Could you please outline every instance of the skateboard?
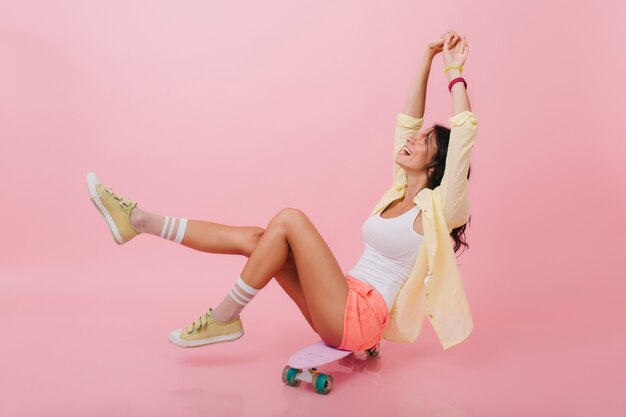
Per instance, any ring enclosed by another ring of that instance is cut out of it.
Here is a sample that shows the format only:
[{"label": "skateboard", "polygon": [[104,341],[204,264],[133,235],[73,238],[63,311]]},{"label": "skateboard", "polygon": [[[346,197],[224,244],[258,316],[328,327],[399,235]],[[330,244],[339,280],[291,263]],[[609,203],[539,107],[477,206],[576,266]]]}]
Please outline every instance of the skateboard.
[{"label": "skateboard", "polygon": [[[325,395],[331,391],[333,384],[333,380],[331,375],[322,373],[317,371],[317,367],[345,357],[353,353],[352,351],[332,348],[322,341],[318,341],[303,348],[292,355],[288,361],[288,365],[285,366],[282,373],[282,380],[286,385],[293,386],[299,386],[303,380],[312,384],[316,392]],[[380,348],[380,343],[364,352],[373,357],[378,356]]]}]

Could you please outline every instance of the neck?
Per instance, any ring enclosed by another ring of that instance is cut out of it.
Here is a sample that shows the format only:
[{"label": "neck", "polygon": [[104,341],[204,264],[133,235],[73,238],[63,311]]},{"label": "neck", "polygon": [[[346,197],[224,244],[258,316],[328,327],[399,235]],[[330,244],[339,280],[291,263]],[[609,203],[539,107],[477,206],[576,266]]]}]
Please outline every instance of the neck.
[{"label": "neck", "polygon": [[423,172],[419,175],[409,175],[407,172],[407,187],[405,195],[402,204],[408,206],[413,204],[413,198],[423,189],[427,187],[428,181],[426,176]]}]

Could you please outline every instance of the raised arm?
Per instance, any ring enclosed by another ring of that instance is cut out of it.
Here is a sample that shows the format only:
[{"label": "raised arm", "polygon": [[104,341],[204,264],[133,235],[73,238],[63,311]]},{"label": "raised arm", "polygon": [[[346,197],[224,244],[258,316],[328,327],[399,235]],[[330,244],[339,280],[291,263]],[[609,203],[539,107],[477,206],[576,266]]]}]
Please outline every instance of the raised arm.
[{"label": "raised arm", "polygon": [[[454,46],[452,44],[448,44],[449,40],[444,41],[444,48],[443,57],[445,66],[462,66],[465,62],[469,47],[465,36],[461,41]],[[453,111],[453,115],[459,114],[463,111],[471,111],[471,109],[465,86],[462,82],[457,82],[452,86],[451,90]],[[446,70],[446,74],[449,82],[456,78],[461,77],[461,70],[456,68]]]},{"label": "raised arm", "polygon": [[435,188],[434,192],[438,193],[449,232],[453,229],[461,226],[468,221],[471,209],[468,194],[468,174],[471,157],[471,151],[475,141],[478,122],[475,114],[467,109],[449,118],[449,126],[451,130],[449,143],[446,158],[445,170],[440,185]]},{"label": "raised arm", "polygon": [[434,55],[428,47],[424,53],[412,86],[406,101],[403,113],[415,118],[421,118],[424,116],[427,87],[429,75]]},{"label": "raised arm", "polygon": [[393,156],[393,170],[392,183],[394,187],[398,187],[402,180],[406,171],[395,162],[397,156],[403,146],[411,135],[413,135],[420,130],[424,120],[422,116],[421,118],[416,118],[407,114],[399,113],[396,117],[395,138]]},{"label": "raised arm", "polygon": [[448,34],[451,34],[450,47],[454,47],[460,40],[460,36],[452,31],[441,35],[440,39],[429,43],[426,48],[424,53],[414,81],[405,104],[404,111],[396,116],[395,140],[393,152],[393,184],[397,184],[405,173],[403,169],[395,163],[396,156],[409,137],[419,132],[423,124],[424,118],[426,93],[429,75],[433,59],[437,54],[443,50],[443,46]]},{"label": "raised arm", "polygon": [[[453,229],[461,226],[467,222],[470,214],[470,204],[467,191],[468,183],[467,177],[471,158],[471,151],[475,141],[478,122],[476,116],[471,110],[469,100],[465,86],[462,82],[456,82],[451,89],[453,109],[453,115],[449,120],[449,126],[451,130],[444,175],[440,185],[434,190],[439,194],[449,233]],[[467,56],[468,45],[465,36],[455,48],[451,47],[446,39],[444,45],[444,66],[463,65]],[[462,75],[459,69],[451,69],[446,72],[449,81]]]},{"label": "raised arm", "polygon": [[[460,36],[454,32],[451,31],[444,34],[438,39],[428,44],[422,58],[422,61],[418,69],[413,85],[407,98],[403,113],[414,118],[423,118],[425,111],[425,102],[429,75],[433,59],[438,53],[443,51],[445,41],[449,40],[449,47],[454,49],[460,40]],[[448,39],[448,35],[451,37]]]}]

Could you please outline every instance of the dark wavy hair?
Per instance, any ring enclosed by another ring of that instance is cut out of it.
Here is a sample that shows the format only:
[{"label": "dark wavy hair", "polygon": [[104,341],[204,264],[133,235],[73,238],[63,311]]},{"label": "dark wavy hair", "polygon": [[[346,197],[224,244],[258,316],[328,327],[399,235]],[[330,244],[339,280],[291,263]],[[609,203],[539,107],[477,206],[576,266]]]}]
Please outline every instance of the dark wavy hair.
[{"label": "dark wavy hair", "polygon": [[[434,166],[434,170],[429,177],[427,187],[433,189],[441,184],[445,169],[446,158],[450,137],[451,130],[443,125],[435,124],[433,126],[437,145],[437,152],[432,162],[425,167],[427,171]],[[465,239],[465,230],[471,219],[471,214],[467,223],[459,227],[452,229],[450,235],[454,242],[454,250],[455,254],[462,246],[469,249],[469,245]],[[467,178],[469,179],[470,175],[471,165],[469,166]]]}]

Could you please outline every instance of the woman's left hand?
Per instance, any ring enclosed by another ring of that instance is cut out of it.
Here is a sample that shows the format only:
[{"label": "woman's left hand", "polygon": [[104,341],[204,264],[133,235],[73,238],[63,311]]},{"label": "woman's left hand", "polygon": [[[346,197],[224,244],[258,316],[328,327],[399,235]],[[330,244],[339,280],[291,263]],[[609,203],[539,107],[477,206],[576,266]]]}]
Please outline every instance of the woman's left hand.
[{"label": "woman's left hand", "polygon": [[463,66],[467,58],[469,47],[466,36],[462,36],[464,37],[454,47],[451,41],[451,37],[449,37],[444,40],[443,55],[444,66]]},{"label": "woman's left hand", "polygon": [[449,31],[441,35],[441,38],[429,43],[428,46],[429,51],[431,52],[433,56],[443,51],[444,43],[449,34],[452,34],[451,44],[451,48],[454,48],[461,38],[457,33],[453,31]]}]

